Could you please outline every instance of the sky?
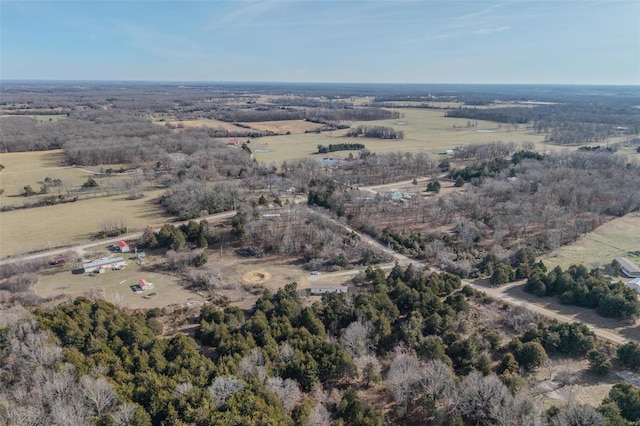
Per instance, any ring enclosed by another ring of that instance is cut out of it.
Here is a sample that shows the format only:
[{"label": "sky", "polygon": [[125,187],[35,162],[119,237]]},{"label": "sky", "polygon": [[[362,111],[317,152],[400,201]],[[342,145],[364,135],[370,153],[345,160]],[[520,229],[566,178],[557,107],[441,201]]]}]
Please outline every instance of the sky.
[{"label": "sky", "polygon": [[102,80],[414,83],[525,84],[601,84],[640,85],[640,0],[522,0],[500,1],[381,0],[151,1],[60,1],[0,0],[0,80]]}]

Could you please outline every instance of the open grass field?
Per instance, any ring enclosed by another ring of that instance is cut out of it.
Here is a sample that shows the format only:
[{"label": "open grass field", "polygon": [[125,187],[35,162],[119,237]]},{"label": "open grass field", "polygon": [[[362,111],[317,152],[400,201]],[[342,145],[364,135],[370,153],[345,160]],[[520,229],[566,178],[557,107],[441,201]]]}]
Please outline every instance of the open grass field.
[{"label": "open grass field", "polygon": [[195,120],[176,120],[154,121],[154,123],[160,125],[165,126],[167,123],[173,126],[181,125],[185,127],[195,127],[199,128],[203,127],[216,129],[221,128],[231,131],[241,131],[245,130],[237,126],[232,123],[211,119],[197,119]]},{"label": "open grass field", "polygon": [[[327,132],[320,134],[308,134],[281,136],[254,139],[251,146],[257,160],[268,163],[304,157],[317,157],[317,145],[346,142],[358,142],[364,144],[370,151],[379,153],[400,151],[411,152],[423,152],[432,155],[457,146],[498,141],[508,142],[541,144],[545,137],[522,127],[515,130],[509,126],[487,121],[477,121],[477,127],[466,127],[471,120],[447,118],[442,110],[416,109],[399,109],[402,118],[369,122],[355,122],[351,126],[371,126],[378,125],[392,127],[396,130],[404,132],[404,139],[396,140],[340,138],[345,134],[346,130]],[[349,151],[333,152],[332,156],[348,157]],[[269,152],[261,152],[263,149]]]},{"label": "open grass field", "polygon": [[[590,268],[597,267],[610,263],[615,257],[623,256],[640,263],[640,212],[634,212],[606,223],[575,242],[555,250],[542,258],[543,261],[548,268],[552,268],[558,265],[565,268],[573,264],[583,264]],[[629,255],[633,251],[636,255]]]},{"label": "open grass field", "polygon": [[302,134],[308,130],[314,130],[323,126],[320,124],[314,123],[303,120],[285,120],[281,121],[248,122],[242,123],[249,126],[254,129],[262,131],[270,131],[276,133],[284,133],[289,132],[292,134]]},{"label": "open grass field", "polygon": [[[57,296],[63,294],[75,297],[85,295],[89,292],[98,292],[98,296],[129,309],[163,307],[175,304],[202,303],[204,299],[202,295],[182,287],[179,277],[153,271],[153,258],[150,257],[145,265],[139,266],[134,259],[127,259],[128,264],[124,269],[117,271],[108,271],[102,274],[74,274],[68,270],[52,269],[42,274],[40,279],[35,288],[37,294],[43,297]],[[144,279],[153,284],[155,288],[137,294],[132,291],[130,286],[137,284],[139,279]]]},{"label": "open grass field", "polygon": [[101,228],[101,224],[106,220],[121,218],[130,229],[142,229],[148,225],[159,225],[169,220],[158,202],[159,197],[163,194],[164,190],[147,191],[145,197],[137,200],[128,200],[126,195],[98,198],[57,205],[1,212],[0,217],[0,257],[21,254],[36,250],[69,245],[89,241]]},{"label": "open grass field", "polygon": [[[21,196],[24,186],[29,185],[38,193],[45,178],[58,179],[62,180],[62,187],[51,187],[48,195],[57,195],[59,191],[66,196],[67,188],[77,188],[91,176],[108,167],[119,169],[121,165],[82,167],[67,166],[66,157],[63,150],[52,150],[50,151],[42,151],[7,153],[0,154],[0,163],[5,167],[0,173],[0,188],[4,189],[4,193],[0,197],[0,205],[7,206],[19,206],[26,202],[31,203],[35,202],[39,196],[26,197]],[[115,175],[109,179],[128,179],[127,175],[119,176]]]}]

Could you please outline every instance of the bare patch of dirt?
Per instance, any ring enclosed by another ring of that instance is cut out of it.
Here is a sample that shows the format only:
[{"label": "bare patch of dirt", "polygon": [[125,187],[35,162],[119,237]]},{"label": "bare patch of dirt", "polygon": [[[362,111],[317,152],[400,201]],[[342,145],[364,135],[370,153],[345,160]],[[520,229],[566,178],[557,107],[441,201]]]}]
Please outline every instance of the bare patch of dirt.
[{"label": "bare patch of dirt", "polygon": [[264,284],[271,279],[271,275],[268,271],[262,270],[252,271],[245,273],[242,277],[242,281],[247,284],[251,284],[258,285]]}]

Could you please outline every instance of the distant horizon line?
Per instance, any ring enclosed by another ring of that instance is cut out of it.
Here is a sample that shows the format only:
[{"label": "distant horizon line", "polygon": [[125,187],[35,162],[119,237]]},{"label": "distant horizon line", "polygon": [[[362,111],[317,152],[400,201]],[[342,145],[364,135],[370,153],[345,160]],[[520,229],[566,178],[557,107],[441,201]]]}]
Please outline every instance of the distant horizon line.
[{"label": "distant horizon line", "polygon": [[405,83],[393,82],[354,82],[346,81],[340,82],[318,81],[294,82],[296,81],[245,81],[223,80],[151,80],[121,79],[105,80],[77,79],[4,79],[0,78],[0,84],[7,83],[102,83],[110,84],[125,83],[168,84],[233,84],[263,85],[270,84],[293,85],[369,85],[373,86],[377,85],[396,86],[426,86],[430,85],[437,86],[576,86],[599,87],[640,87],[640,83],[636,84],[614,83],[464,83],[458,82],[454,83],[450,82],[446,83],[409,82]]}]

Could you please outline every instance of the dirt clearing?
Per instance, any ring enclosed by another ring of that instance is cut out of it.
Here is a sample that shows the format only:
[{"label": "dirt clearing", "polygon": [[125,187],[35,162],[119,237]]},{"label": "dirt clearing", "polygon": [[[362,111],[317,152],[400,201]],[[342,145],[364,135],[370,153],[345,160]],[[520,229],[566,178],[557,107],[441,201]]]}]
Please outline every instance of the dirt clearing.
[{"label": "dirt clearing", "polygon": [[[132,256],[126,258],[127,266],[121,270],[109,270],[100,274],[75,274],[68,270],[52,269],[43,273],[35,288],[37,295],[44,297],[51,297],[63,294],[75,297],[91,294],[122,307],[135,309],[161,307],[173,305],[190,305],[204,303],[205,299],[204,295],[187,289],[182,285],[179,277],[159,272],[156,264],[161,259],[149,255],[141,267]],[[140,278],[152,284],[154,288],[137,293],[131,288],[139,283]]]}]

